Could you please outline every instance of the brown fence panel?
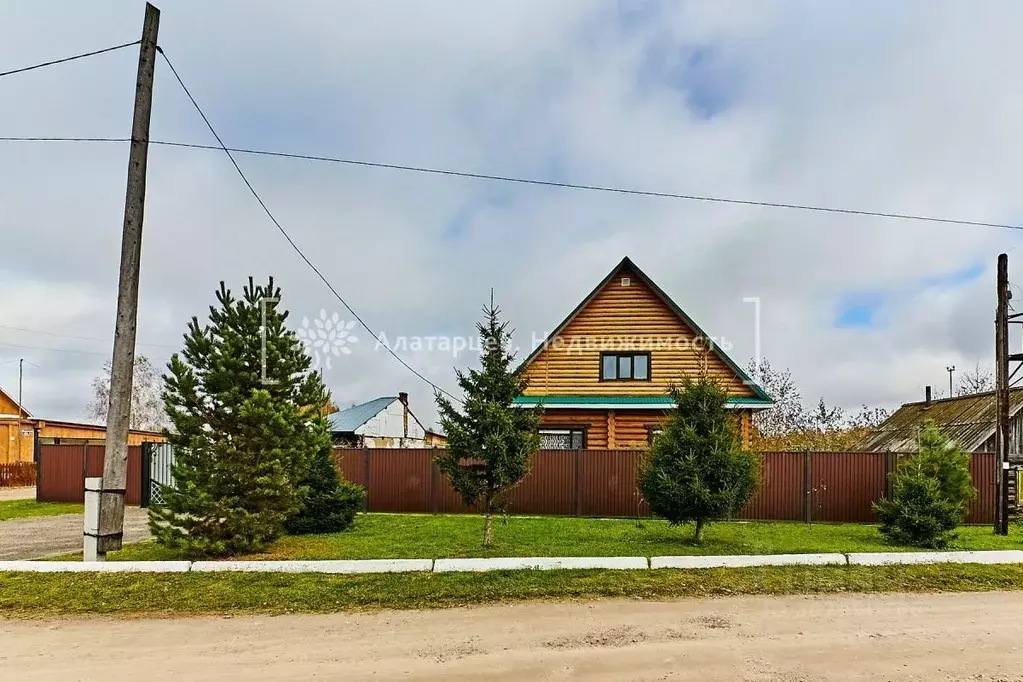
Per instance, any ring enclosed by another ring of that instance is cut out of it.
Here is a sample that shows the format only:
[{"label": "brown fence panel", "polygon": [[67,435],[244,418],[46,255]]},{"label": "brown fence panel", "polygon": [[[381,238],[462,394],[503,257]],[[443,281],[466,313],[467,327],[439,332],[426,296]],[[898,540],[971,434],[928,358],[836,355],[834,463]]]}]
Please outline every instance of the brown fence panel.
[{"label": "brown fence panel", "polygon": [[37,476],[37,500],[41,502],[84,502],[85,455],[86,445],[39,445],[39,462]]},{"label": "brown fence panel", "polygon": [[579,462],[578,477],[578,493],[580,497],[577,514],[583,516],[618,517],[628,517],[649,516],[649,511],[637,488],[637,470],[642,452],[637,450],[595,450],[591,451],[576,451]]},{"label": "brown fence panel", "polygon": [[813,521],[871,522],[875,520],[872,504],[885,496],[885,453],[847,452],[819,452],[812,454],[811,469],[812,506],[811,511]]},{"label": "brown fence panel", "polygon": [[[104,450],[103,445],[40,445],[37,481],[37,500],[43,502],[84,502],[84,478],[89,477],[98,477],[102,475]],[[141,482],[141,446],[129,446],[128,451],[126,490],[125,504],[136,505],[140,504]]]},{"label": "brown fence panel", "polygon": [[368,483],[365,464],[368,450],[355,448],[335,448],[333,451],[334,458],[337,463],[344,478],[349,481],[365,487]]},{"label": "brown fence panel", "polygon": [[15,463],[0,464],[0,488],[9,487],[14,487],[33,486],[36,482],[36,464],[33,462],[13,462]]},{"label": "brown fence panel", "polygon": [[759,488],[750,501],[736,514],[737,518],[753,520],[798,520],[803,518],[804,496],[804,453],[794,452],[770,452],[761,454],[761,476]]},{"label": "brown fence panel", "polygon": [[368,511],[417,512],[432,512],[431,500],[432,454],[429,450],[419,449],[376,449],[371,452],[367,505]]},{"label": "brown fence panel", "polygon": [[971,468],[972,485],[977,490],[977,494],[969,506],[966,522],[973,524],[994,524],[994,511],[996,495],[995,486],[996,453],[976,453],[972,455]]},{"label": "brown fence panel", "polygon": [[576,514],[576,501],[577,487],[575,483],[578,451],[562,450],[541,450],[533,456],[531,470],[518,485],[509,492],[507,510],[513,514],[570,515]]}]

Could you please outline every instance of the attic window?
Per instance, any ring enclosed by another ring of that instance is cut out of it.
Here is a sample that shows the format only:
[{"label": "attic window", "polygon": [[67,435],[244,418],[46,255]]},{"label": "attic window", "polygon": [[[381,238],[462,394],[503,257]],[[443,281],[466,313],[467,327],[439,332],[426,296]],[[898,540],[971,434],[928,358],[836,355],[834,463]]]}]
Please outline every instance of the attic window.
[{"label": "attic window", "polygon": [[621,286],[624,287],[629,287],[631,284],[631,279],[628,277],[622,277],[621,280]]}]

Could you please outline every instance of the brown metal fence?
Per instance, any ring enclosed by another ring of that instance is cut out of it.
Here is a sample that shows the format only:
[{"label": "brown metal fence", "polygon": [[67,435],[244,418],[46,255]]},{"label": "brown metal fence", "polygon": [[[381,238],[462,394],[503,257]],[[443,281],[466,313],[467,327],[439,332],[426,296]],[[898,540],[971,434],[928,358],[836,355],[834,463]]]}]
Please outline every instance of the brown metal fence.
[{"label": "brown metal fence", "polygon": [[[736,516],[743,519],[836,522],[874,522],[872,503],[886,496],[886,479],[898,458],[895,454],[855,452],[763,452],[760,488],[751,500]],[[523,514],[613,517],[649,516],[649,512],[636,488],[636,471],[642,452],[635,450],[540,450],[534,457],[530,473],[508,494],[509,512]],[[367,511],[382,512],[463,513],[474,511],[464,505],[434,464],[432,449],[337,449],[333,452],[345,477],[367,488]],[[970,505],[966,523],[991,523],[993,519],[994,484],[994,454],[982,453],[973,455],[971,471],[978,496]]]},{"label": "brown metal fence", "polygon": [[35,485],[36,479],[36,466],[34,462],[14,462],[16,463],[0,464],[0,488],[7,487],[13,487],[30,486]]},{"label": "brown metal fence", "polygon": [[[885,497],[887,476],[899,457],[892,453],[838,452],[770,452],[761,454],[762,469],[759,489],[736,518],[755,520],[791,520],[831,522],[873,522],[872,502]],[[507,496],[510,513],[602,517],[642,517],[650,514],[636,487],[636,472],[642,450],[542,450],[534,455],[531,472]],[[337,449],[333,452],[345,478],[367,488],[367,510],[379,512],[466,513],[475,511],[463,503],[433,462],[433,449]],[[36,473],[38,501],[81,502],[84,498],[84,478],[102,474],[103,445],[40,445]],[[977,453],[972,456],[971,471],[978,495],[970,505],[966,523],[989,523],[993,522],[995,457],[993,453]],[[141,447],[129,446],[126,503],[139,505],[143,480]]]},{"label": "brown metal fence", "polygon": [[[36,499],[41,502],[84,502],[84,478],[102,476],[104,445],[39,445],[36,488]],[[125,503],[131,505],[139,505],[141,495],[141,446],[129,446]]]}]

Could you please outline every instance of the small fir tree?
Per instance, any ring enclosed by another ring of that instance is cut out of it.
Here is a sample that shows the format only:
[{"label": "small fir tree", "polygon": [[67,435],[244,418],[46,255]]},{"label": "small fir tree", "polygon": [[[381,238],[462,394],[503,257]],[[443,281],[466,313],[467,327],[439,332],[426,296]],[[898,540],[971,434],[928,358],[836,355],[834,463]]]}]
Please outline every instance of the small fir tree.
[{"label": "small fir tree", "polygon": [[672,526],[695,522],[695,541],[700,542],[704,528],[709,522],[729,517],[745,504],[756,490],[759,476],[759,460],[755,454],[743,449],[733,416],[726,410],[727,395],[712,379],[704,377],[697,380],[686,379],[669,391],[675,405],[663,430],[655,436],[649,452],[640,464],[639,489],[654,514],[666,519]]},{"label": "small fir tree", "polygon": [[304,492],[300,484],[316,454],[329,451],[331,444],[322,409],[329,399],[319,374],[310,371],[310,360],[297,336],[285,327],[287,312],[278,308],[281,293],[271,277],[265,286],[256,286],[251,278],[239,300],[222,283],[216,294],[218,305],[210,307],[209,322],[202,326],[194,316],[187,329],[182,353],[171,356],[163,399],[173,428],[165,433],[175,452],[174,475],[175,487],[163,489],[164,504],[150,509],[150,527],[157,541],[192,555],[225,555],[259,550],[283,533],[285,521],[300,509]]},{"label": "small fir tree", "polygon": [[927,422],[918,436],[918,451],[902,459],[892,475],[892,499],[875,502],[874,507],[881,524],[879,531],[893,543],[932,548],[945,548],[955,537],[954,529],[965,520],[968,504],[977,493],[971,485],[970,455],[945,436],[932,422]]},{"label": "small fir tree", "polygon": [[461,411],[438,391],[436,398],[442,427],[447,436],[447,448],[436,450],[435,462],[467,505],[479,504],[484,518],[484,547],[492,545],[492,516],[503,509],[504,493],[520,481],[529,471],[531,457],[539,446],[538,424],[540,409],[521,409],[512,407],[512,401],[526,388],[526,381],[509,367],[515,356],[507,350],[510,340],[507,324],[499,321],[499,309],[492,303],[484,308],[485,320],[477,325],[482,350],[480,370],[472,369],[465,373],[456,370],[457,381],[465,396]]},{"label": "small fir tree", "polygon": [[342,478],[333,459],[331,446],[320,449],[316,452],[305,476],[300,483],[306,492],[300,510],[285,523],[285,530],[291,534],[332,533],[345,530],[353,525],[357,513],[365,501],[365,489]]}]

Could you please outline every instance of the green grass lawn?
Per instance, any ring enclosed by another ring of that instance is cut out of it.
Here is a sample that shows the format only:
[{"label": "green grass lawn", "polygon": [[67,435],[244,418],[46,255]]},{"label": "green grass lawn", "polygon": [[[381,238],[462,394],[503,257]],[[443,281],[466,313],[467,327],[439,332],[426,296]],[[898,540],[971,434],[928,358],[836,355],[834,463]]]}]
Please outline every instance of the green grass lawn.
[{"label": "green grass lawn", "polygon": [[83,510],[83,505],[76,503],[41,503],[31,499],[0,501],[0,521],[37,516],[46,516],[66,514],[80,514]]},{"label": "green grass lawn", "polygon": [[945,565],[921,566],[770,567],[731,569],[629,571],[523,571],[486,573],[386,574],[351,576],[315,574],[168,574],[0,573],[0,617],[37,618],[90,613],[147,617],[197,614],[325,612],[387,608],[423,608],[531,600],[575,600],[605,598],[668,599],[749,594],[768,595],[846,593],[1023,590],[1023,565]]},{"label": "green grass lawn", "polygon": [[[262,554],[246,556],[242,559],[312,559],[433,558],[507,556],[626,556],[756,554],[895,551],[916,549],[887,544],[872,524],[825,524],[730,522],[712,524],[705,530],[702,544],[693,545],[691,527],[672,528],[663,520],[599,519],[556,517],[512,517],[495,522],[495,545],[487,551],[481,547],[482,519],[472,515],[443,515],[359,514],[354,529],[339,534],[284,537]],[[1009,537],[995,536],[988,526],[960,528],[958,540],[952,550],[1023,549],[1015,529]],[[179,558],[173,552],[151,542],[132,545],[108,557],[112,560],[143,560]]]}]

